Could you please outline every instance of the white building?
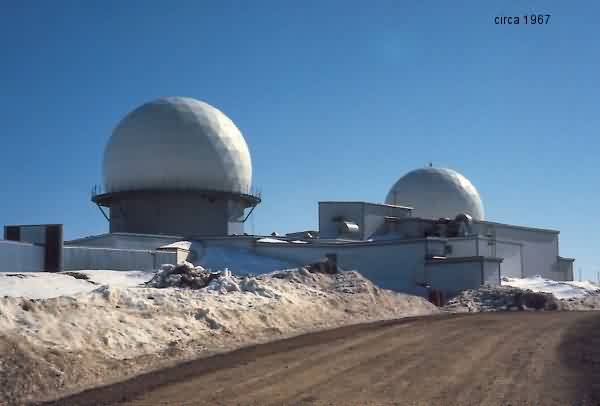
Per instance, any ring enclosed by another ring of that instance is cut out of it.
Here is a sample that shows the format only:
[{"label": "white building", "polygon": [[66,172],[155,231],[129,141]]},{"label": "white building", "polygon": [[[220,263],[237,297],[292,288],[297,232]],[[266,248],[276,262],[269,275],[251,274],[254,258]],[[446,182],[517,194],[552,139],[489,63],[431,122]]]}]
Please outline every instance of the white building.
[{"label": "white building", "polygon": [[[556,280],[573,280],[573,260],[559,255],[558,231],[504,224],[485,220],[482,201],[475,187],[466,177],[450,169],[428,167],[409,172],[392,186],[383,204],[363,202],[319,202],[319,231],[289,233],[285,238],[243,235],[243,222],[260,201],[259,197],[250,193],[252,168],[249,151],[241,133],[229,118],[208,104],[187,98],[163,98],[143,105],[125,117],[115,129],[105,151],[103,192],[92,195],[93,202],[108,208],[109,233],[65,242],[48,239],[31,239],[18,227],[6,228],[5,239],[20,241],[0,241],[0,259],[10,272],[53,269],[58,257],[67,269],[156,269],[161,263],[187,261],[214,268],[228,267],[234,271],[267,271],[282,264],[300,265],[314,262],[334,254],[341,269],[356,269],[383,287],[424,295],[428,288],[436,288],[451,296],[462,289],[500,283],[501,276],[521,277],[539,275]],[[242,258],[237,265],[231,262],[233,257]],[[44,258],[54,258],[50,268]]]}]

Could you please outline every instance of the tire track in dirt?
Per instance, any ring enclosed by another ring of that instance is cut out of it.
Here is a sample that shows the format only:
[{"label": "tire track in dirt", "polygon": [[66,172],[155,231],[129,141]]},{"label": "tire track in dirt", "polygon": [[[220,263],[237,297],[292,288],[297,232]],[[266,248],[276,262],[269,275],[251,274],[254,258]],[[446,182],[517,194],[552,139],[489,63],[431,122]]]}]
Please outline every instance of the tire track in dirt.
[{"label": "tire track in dirt", "polygon": [[420,318],[395,322],[367,324],[307,335],[253,347],[214,357],[193,361],[182,366],[146,375],[124,383],[85,392],[59,401],[54,404],[114,404],[133,405],[182,404],[333,404],[337,405],[372,404],[419,404],[438,405],[461,404],[558,404],[597,404],[600,396],[600,314],[589,312],[515,312]]}]

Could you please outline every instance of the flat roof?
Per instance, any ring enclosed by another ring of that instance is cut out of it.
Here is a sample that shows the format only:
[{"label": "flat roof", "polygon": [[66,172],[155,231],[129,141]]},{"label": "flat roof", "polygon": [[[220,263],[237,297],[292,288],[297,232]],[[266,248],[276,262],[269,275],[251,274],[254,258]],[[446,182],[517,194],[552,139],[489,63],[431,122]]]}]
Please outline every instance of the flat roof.
[{"label": "flat roof", "polygon": [[384,216],[384,221],[397,222],[409,222],[407,221],[415,222],[417,221],[431,223],[437,223],[439,220],[416,217],[411,216],[407,217],[406,217],[405,217]]},{"label": "flat roof", "polygon": [[560,232],[559,230],[540,228],[524,226],[514,225],[503,223],[495,222],[484,220],[475,220],[472,222],[479,224],[486,224],[503,227],[517,229],[525,231],[547,232],[548,233],[559,234]]},{"label": "flat roof", "polygon": [[363,201],[319,201],[318,204],[324,203],[327,204],[359,204],[376,206],[385,207],[398,208],[408,210],[414,210],[414,208],[409,206],[405,206],[393,205],[382,203],[375,203]]},{"label": "flat roof", "polygon": [[118,232],[112,233],[104,233],[95,235],[91,235],[77,238],[65,241],[65,244],[71,244],[79,242],[100,239],[111,236],[117,236],[149,238],[156,238],[177,239],[182,240],[186,239],[182,236],[169,235],[151,234],[134,233]]},{"label": "flat roof", "polygon": [[302,240],[307,242],[307,244],[289,244],[288,247],[292,246],[300,248],[304,247],[305,248],[318,246],[323,247],[352,247],[375,246],[393,245],[422,243],[424,244],[428,241],[437,241],[446,242],[448,239],[441,237],[427,237],[423,238],[392,239],[359,240],[341,239],[322,239],[318,238],[314,239]]},{"label": "flat roof", "polygon": [[564,257],[561,256],[557,257],[561,260],[572,262],[576,261],[575,260],[575,258],[568,257]]},{"label": "flat roof", "polygon": [[431,258],[426,260],[426,263],[453,263],[474,262],[480,262],[484,261],[495,262],[502,262],[503,258],[494,257],[478,256],[470,256],[466,257],[445,257]]},{"label": "flat roof", "polygon": [[70,245],[68,246],[64,246],[64,249],[73,250],[107,251],[124,252],[138,252],[155,253],[159,252],[161,253],[166,252],[170,252],[166,250],[152,249],[124,248],[102,247],[79,246],[74,245]]},{"label": "flat roof", "polygon": [[4,225],[4,227],[36,227],[55,226],[63,226],[63,224],[61,223],[48,223],[46,224],[12,224]]},{"label": "flat roof", "polygon": [[[483,220],[474,220],[473,222],[477,224],[486,224],[495,226],[515,229],[527,231],[543,232],[548,233],[558,234],[561,232],[559,230],[540,228],[524,226],[501,223]],[[413,221],[420,221],[430,223],[436,223],[440,220],[436,219],[433,219],[417,217],[401,217],[399,218],[391,216],[386,216],[385,219],[387,221],[404,222]]]}]

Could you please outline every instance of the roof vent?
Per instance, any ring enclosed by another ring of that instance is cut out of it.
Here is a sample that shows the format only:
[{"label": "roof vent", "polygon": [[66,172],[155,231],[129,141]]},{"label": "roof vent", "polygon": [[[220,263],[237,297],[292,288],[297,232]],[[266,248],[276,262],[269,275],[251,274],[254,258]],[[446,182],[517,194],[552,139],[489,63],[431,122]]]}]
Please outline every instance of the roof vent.
[{"label": "roof vent", "polygon": [[360,232],[360,228],[354,221],[338,217],[337,217],[332,220],[337,223],[338,231],[339,234],[356,234]]},{"label": "roof vent", "polygon": [[458,234],[464,236],[472,234],[472,229],[473,217],[466,213],[461,213],[456,216],[454,221],[458,226]]}]

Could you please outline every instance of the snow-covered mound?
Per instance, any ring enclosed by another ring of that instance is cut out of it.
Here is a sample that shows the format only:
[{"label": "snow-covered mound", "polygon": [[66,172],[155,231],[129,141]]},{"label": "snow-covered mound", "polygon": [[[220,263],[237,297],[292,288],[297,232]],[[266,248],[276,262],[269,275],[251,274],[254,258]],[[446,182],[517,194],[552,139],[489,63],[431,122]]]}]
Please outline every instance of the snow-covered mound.
[{"label": "snow-covered mound", "polygon": [[460,294],[449,301],[445,307],[446,311],[459,313],[466,312],[520,311],[525,310],[559,310],[563,309],[562,302],[550,293],[540,292],[535,292],[507,286],[501,286],[499,287],[482,287],[478,289],[465,290]]},{"label": "snow-covered mound", "polygon": [[502,285],[538,292],[542,292],[551,293],[559,299],[579,298],[600,293],[600,286],[588,281],[556,281],[543,278],[540,276],[525,278],[502,278]]},{"label": "snow-covered mound", "polygon": [[469,312],[519,310],[596,310],[600,309],[600,287],[590,282],[564,281],[556,281],[543,278],[539,276],[527,278],[502,278],[502,286],[496,287],[484,287],[474,290],[467,290],[449,301],[445,307],[448,312]]},{"label": "snow-covered mound", "polygon": [[422,298],[380,289],[356,272],[345,272],[333,275],[308,272],[302,269],[272,272],[254,277],[233,275],[225,271],[203,288],[152,288],[136,285],[150,275],[131,274],[129,280],[111,284],[112,274],[91,275],[97,271],[83,272],[90,280],[68,275],[44,274],[28,274],[25,278],[4,275],[5,280],[19,280],[21,284],[33,283],[37,289],[45,283],[66,282],[74,292],[71,296],[63,286],[60,297],[42,298],[39,290],[32,291],[38,299],[21,297],[26,290],[22,284],[13,293],[4,287],[4,298],[0,298],[0,403],[10,403],[27,396],[45,396],[121,378],[151,368],[164,366],[174,361],[232,349],[245,345],[321,329],[362,322],[436,313],[438,309]]},{"label": "snow-covered mound", "polygon": [[131,287],[138,286],[152,279],[154,272],[142,271],[120,271],[98,270],[54,273],[42,272],[12,273],[0,273],[0,296],[25,297],[31,299],[44,299],[62,296],[72,296],[77,294],[90,292],[96,289],[101,285],[109,285],[115,287]]},{"label": "snow-covered mound", "polygon": [[185,262],[176,266],[170,265],[163,265],[162,269],[151,280],[145,284],[147,287],[160,288],[167,288],[171,287],[197,289],[205,288],[209,291],[215,291],[224,294],[231,292],[249,292],[269,297],[273,297],[278,294],[271,291],[268,295],[269,290],[261,286],[257,283],[257,279],[246,275],[239,277],[234,275],[227,269],[221,272],[209,272],[200,266],[195,266],[189,262]]},{"label": "snow-covered mound", "polygon": [[63,295],[72,295],[83,292],[88,292],[97,288],[97,286],[86,281],[62,274],[35,272],[29,273],[0,273],[0,297],[4,296],[25,297],[35,299],[49,298],[56,297]]},{"label": "snow-covered mound", "polygon": [[596,310],[600,310],[600,294],[596,295],[589,295],[584,297],[564,299],[561,301],[563,306],[563,310],[587,311]]}]

